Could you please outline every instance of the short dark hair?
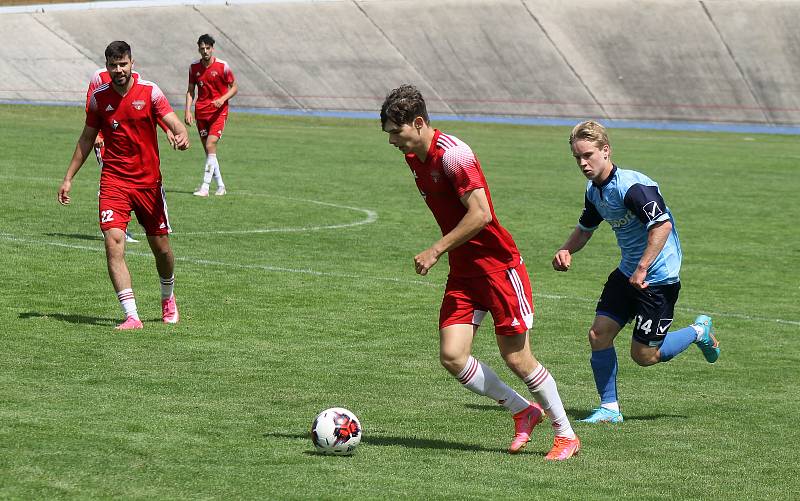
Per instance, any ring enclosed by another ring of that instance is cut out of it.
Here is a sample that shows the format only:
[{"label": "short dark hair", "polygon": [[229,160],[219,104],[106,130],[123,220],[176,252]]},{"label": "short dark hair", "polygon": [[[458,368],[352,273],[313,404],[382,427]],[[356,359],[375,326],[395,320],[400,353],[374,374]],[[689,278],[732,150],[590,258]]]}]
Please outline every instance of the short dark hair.
[{"label": "short dark hair", "polygon": [[213,47],[215,43],[214,39],[211,35],[207,34],[203,34],[198,38],[197,45],[205,44]]},{"label": "short dark hair", "polygon": [[109,44],[105,50],[105,56],[106,60],[111,60],[120,59],[127,55],[129,59],[132,58],[132,54],[130,45],[124,41],[114,41]]},{"label": "short dark hair", "polygon": [[389,120],[400,126],[412,123],[416,117],[422,117],[427,125],[429,118],[425,102],[420,92],[414,85],[409,84],[405,84],[390,91],[383,103],[380,115],[382,127],[384,127]]}]

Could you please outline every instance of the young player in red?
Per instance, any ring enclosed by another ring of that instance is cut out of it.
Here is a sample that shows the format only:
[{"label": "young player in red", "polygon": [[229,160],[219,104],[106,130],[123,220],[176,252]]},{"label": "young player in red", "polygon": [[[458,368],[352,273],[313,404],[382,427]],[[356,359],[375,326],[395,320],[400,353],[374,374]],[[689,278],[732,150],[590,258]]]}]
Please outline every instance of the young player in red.
[{"label": "young player in red", "polygon": [[[95,71],[90,80],[87,90],[85,109],[88,114],[90,101],[93,93],[100,85],[112,82],[110,75],[106,68],[100,68]],[[104,148],[104,142],[102,132],[99,132],[94,142],[94,147],[95,157],[102,170],[102,156]],[[175,147],[174,140],[174,136],[164,122],[159,117],[158,124],[164,131],[171,146]],[[126,242],[131,243],[138,243],[139,241],[134,238],[130,228],[126,228]],[[132,70],[132,77],[135,81],[139,79],[139,73]]]},{"label": "young player in red", "polygon": [[[193,195],[207,197],[209,193],[209,186],[213,177],[217,184],[216,196],[226,195],[226,191],[217,157],[217,145],[222,136],[228,114],[228,102],[239,90],[231,69],[226,62],[216,58],[213,54],[215,40],[208,33],[199,37],[197,44],[201,58],[190,65],[185,107],[185,124],[190,125],[196,121],[197,127],[206,155],[203,180],[201,185]],[[191,111],[191,106],[195,96],[195,88],[198,89],[194,117]]]},{"label": "young player in red", "polygon": [[[415,272],[425,276],[445,252],[449,255],[450,271],[440,311],[440,363],[468,389],[497,401],[512,413],[515,423],[515,435],[509,449],[509,453],[517,453],[527,444],[534,426],[539,423],[544,412],[551,420],[555,435],[554,445],[546,456],[546,460],[566,460],[579,452],[580,442],[571,427],[553,377],[534,357],[531,351],[528,332],[533,323],[533,306],[531,288],[527,272],[512,237],[496,218],[488,187],[478,160],[468,145],[456,138],[431,127],[423,97],[414,86],[405,85],[391,91],[384,101],[381,111],[382,128],[389,135],[389,142],[403,153],[422,196],[440,227],[443,237],[414,257]],[[496,341],[505,363],[526,385],[537,403],[532,404],[501,380],[491,368],[471,355],[473,339],[487,311],[491,313],[495,326]]]},{"label": "young player in red", "polygon": [[161,118],[174,135],[175,147],[184,151],[189,145],[187,132],[158,86],[151,82],[132,78],[133,61],[130,46],[124,41],[114,41],[105,50],[106,66],[112,81],[98,87],[91,96],[84,126],[58,194],[59,203],[69,205],[72,180],[90,154],[99,131],[104,135],[103,167],[100,180],[99,219],[104,238],[109,275],[126,318],[117,328],[122,330],[143,328],[143,324],[139,318],[131,283],[131,278],[125,259],[125,233],[132,210],[145,229],[161,281],[162,305],[162,318],[165,323],[176,323],[179,318],[174,295],[174,259],[168,236],[170,230],[161,176],[156,127],[157,119]]}]

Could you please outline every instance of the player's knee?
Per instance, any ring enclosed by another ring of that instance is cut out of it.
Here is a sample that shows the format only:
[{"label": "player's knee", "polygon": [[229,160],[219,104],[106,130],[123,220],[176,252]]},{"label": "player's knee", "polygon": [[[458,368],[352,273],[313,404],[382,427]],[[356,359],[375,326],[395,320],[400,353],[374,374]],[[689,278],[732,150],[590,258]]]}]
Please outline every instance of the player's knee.
[{"label": "player's knee", "polygon": [[516,374],[519,374],[524,372],[535,364],[533,357],[529,352],[519,351],[521,352],[505,353],[502,355],[507,367]]},{"label": "player's knee", "polygon": [[652,352],[648,351],[637,351],[631,350],[631,358],[640,366],[645,367],[653,365],[659,362],[659,358],[658,351],[656,350]]},{"label": "player's knee", "polygon": [[450,374],[457,375],[461,371],[466,364],[469,357],[454,353],[449,353],[445,351],[440,351],[439,360],[440,358],[440,363]]},{"label": "player's knee", "polygon": [[588,333],[588,337],[591,348],[594,350],[604,349],[610,347],[613,337],[594,328],[594,327],[589,329]]},{"label": "player's knee", "polygon": [[125,233],[122,231],[106,231],[104,234],[104,243],[107,253],[112,254],[120,253],[124,253],[125,241]]}]

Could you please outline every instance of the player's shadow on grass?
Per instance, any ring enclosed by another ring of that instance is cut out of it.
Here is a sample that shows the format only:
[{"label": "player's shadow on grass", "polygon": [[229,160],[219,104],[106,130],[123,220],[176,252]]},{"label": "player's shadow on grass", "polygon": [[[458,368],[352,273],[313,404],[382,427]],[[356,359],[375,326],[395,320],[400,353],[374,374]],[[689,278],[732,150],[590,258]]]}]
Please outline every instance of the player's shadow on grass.
[{"label": "player's shadow on grass", "polygon": [[[469,403],[464,406],[469,409],[484,411],[492,411],[505,413],[509,412],[505,408],[499,405],[485,404],[473,404]],[[570,420],[576,420],[584,417],[592,411],[588,410],[564,409]]]},{"label": "player's shadow on grass", "polygon": [[77,240],[98,241],[103,241],[103,235],[86,234],[66,233],[45,233],[45,236],[54,237],[60,237]]},{"label": "player's shadow on grass", "polygon": [[47,319],[53,319],[69,323],[78,324],[85,324],[103,326],[115,326],[118,322],[116,319],[100,317],[95,317],[73,314],[53,313],[31,312],[24,312],[19,314],[20,319],[42,318]]},{"label": "player's shadow on grass", "polygon": [[[676,414],[655,414],[639,415],[627,413],[623,415],[625,421],[652,421],[662,419],[678,418],[683,419],[688,419],[688,416]],[[565,411],[571,421],[574,422],[583,419],[589,415],[593,409],[587,409],[565,408]],[[466,408],[484,411],[489,411],[508,412],[503,406],[487,404],[465,404]]]},{"label": "player's shadow on grass", "polygon": [[[505,448],[493,448],[472,444],[434,439],[412,437],[390,436],[381,436],[367,435],[362,440],[363,444],[382,446],[399,446],[408,448],[423,449],[457,450],[464,451],[491,452],[506,452]],[[309,434],[273,433],[266,433],[262,436],[269,438],[311,439]],[[309,451],[308,454],[315,455],[316,452]]]},{"label": "player's shadow on grass", "polygon": [[194,191],[189,190],[171,189],[165,189],[166,194],[167,193],[181,194],[194,195]]}]

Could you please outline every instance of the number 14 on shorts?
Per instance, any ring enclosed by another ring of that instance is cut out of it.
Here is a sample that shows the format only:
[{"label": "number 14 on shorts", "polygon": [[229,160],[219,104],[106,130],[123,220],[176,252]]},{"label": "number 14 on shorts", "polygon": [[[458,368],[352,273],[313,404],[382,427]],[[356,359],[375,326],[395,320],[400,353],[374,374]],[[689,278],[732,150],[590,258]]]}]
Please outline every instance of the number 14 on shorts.
[{"label": "number 14 on shorts", "polygon": [[[635,330],[643,332],[646,335],[650,335],[653,325],[653,319],[646,319],[641,315],[637,315],[635,318]],[[671,319],[661,319],[658,321],[656,334],[662,336],[666,334],[674,319],[670,318]]]}]

